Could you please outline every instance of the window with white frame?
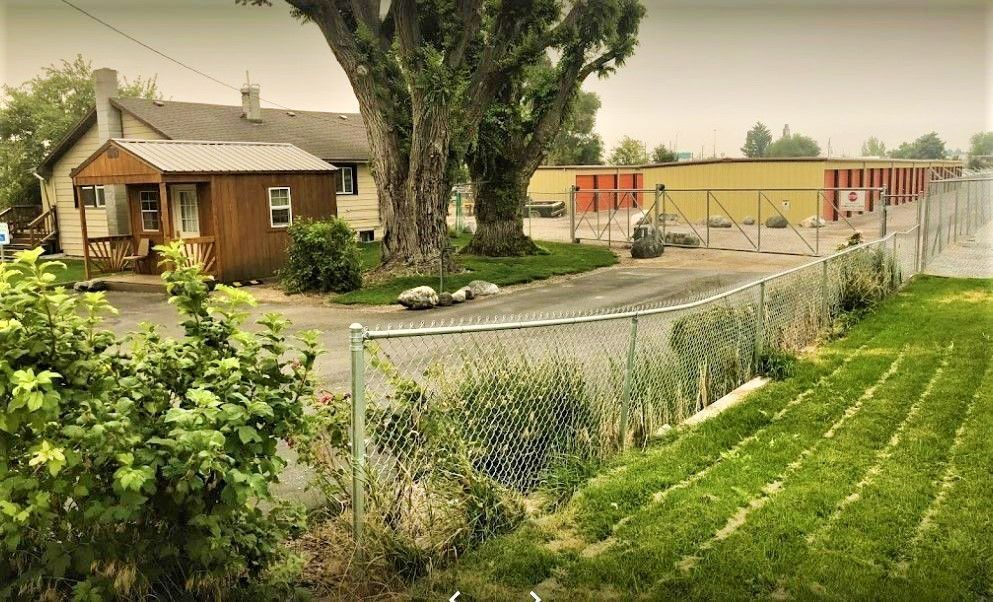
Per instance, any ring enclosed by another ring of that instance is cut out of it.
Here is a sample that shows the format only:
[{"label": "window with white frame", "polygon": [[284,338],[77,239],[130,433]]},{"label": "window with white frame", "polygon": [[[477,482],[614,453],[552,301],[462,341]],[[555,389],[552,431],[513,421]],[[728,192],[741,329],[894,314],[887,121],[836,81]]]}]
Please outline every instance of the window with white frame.
[{"label": "window with white frame", "polygon": [[104,186],[81,186],[79,189],[79,198],[85,207],[96,208],[102,208],[106,206],[105,191]]},{"label": "window with white frame", "polygon": [[139,192],[139,199],[141,222],[143,231],[158,231],[160,228],[160,207],[159,194],[157,190],[143,190]]},{"label": "window with white frame", "polygon": [[357,190],[355,174],[355,166],[345,165],[347,166],[338,165],[336,177],[336,190],[337,194],[352,195],[357,194]]},{"label": "window with white frame", "polygon": [[270,218],[270,225],[275,228],[286,227],[290,225],[292,218],[290,187],[274,187],[268,189]]}]

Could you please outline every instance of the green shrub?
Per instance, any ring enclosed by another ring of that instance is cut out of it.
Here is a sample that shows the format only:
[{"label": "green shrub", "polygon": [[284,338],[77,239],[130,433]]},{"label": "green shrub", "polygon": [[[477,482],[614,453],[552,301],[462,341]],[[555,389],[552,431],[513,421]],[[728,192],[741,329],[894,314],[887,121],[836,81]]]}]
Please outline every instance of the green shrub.
[{"label": "green shrub", "polygon": [[899,285],[899,269],[895,260],[882,249],[860,249],[852,252],[840,260],[838,288],[837,310],[843,313],[857,312],[870,308],[891,294]]},{"label": "green shrub", "polygon": [[584,454],[568,454],[562,453],[552,458],[550,463],[543,473],[541,479],[541,489],[550,497],[548,510],[554,510],[560,508],[586,483],[596,475],[603,463],[600,457]]},{"label": "green shrub", "polygon": [[679,319],[673,324],[669,340],[672,351],[680,364],[687,389],[684,396],[698,401],[697,409],[704,407],[732,390],[744,381],[751,365],[754,346],[755,308],[750,305],[735,307],[718,303],[708,309],[698,310]]},{"label": "green shrub", "polygon": [[354,232],[344,220],[332,217],[324,220],[302,220],[294,222],[288,229],[290,240],[285,267],[280,270],[278,275],[285,290],[290,293],[310,291],[343,293],[359,289],[362,284],[360,252]]},{"label": "green shrub", "polygon": [[163,597],[168,599],[214,597],[267,572],[286,558],[280,542],[302,525],[299,509],[274,499],[270,491],[285,463],[276,453],[278,440],[307,436],[306,401],[312,396],[311,371],[317,352],[316,333],[302,334],[298,351],[284,341],[285,321],[272,314],[261,318],[257,335],[240,329],[252,300],[245,292],[221,286],[211,295],[199,268],[191,265],[176,244],[160,249],[175,268],[163,275],[186,332],[179,340],[166,337],[150,324],[121,341],[101,326],[101,315],[114,312],[100,292],[78,296],[52,286],[54,263],[38,263],[40,250],[20,253],[12,266],[0,264],[0,599],[75,596],[79,599]]},{"label": "green shrub", "polygon": [[758,361],[757,373],[763,376],[776,380],[785,380],[795,374],[797,358],[792,354],[788,352],[773,348],[767,348],[761,354]]}]

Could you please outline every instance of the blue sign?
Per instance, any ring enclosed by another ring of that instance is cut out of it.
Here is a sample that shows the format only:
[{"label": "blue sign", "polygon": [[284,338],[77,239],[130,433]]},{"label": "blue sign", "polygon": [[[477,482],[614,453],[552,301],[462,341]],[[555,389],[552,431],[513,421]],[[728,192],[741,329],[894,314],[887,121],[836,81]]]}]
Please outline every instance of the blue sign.
[{"label": "blue sign", "polygon": [[0,246],[7,245],[11,243],[9,228],[7,222],[0,222]]}]

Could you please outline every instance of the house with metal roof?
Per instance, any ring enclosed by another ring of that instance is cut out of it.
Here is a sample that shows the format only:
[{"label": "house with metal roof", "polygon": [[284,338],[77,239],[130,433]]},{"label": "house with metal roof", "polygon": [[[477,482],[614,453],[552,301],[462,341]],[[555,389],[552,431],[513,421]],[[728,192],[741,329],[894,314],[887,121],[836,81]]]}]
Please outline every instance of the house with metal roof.
[{"label": "house with metal roof", "polygon": [[[246,85],[241,91],[241,106],[233,106],[118,97],[117,72],[109,68],[94,71],[95,106],[60,142],[52,147],[36,171],[42,190],[42,215],[25,216],[24,223],[33,223],[39,238],[44,237],[68,255],[84,256],[82,215],[91,238],[133,235],[129,194],[122,184],[83,185],[78,191],[74,189],[71,173],[110,140],[237,142],[288,144],[338,169],[333,171],[338,215],[348,221],[363,240],[373,240],[381,235],[377,195],[370,168],[370,151],[363,121],[358,114],[261,108],[258,85]],[[214,153],[222,147],[207,147]],[[178,198],[171,198],[172,205],[178,204]]]},{"label": "house with metal roof", "polygon": [[268,277],[284,265],[289,242],[287,229],[294,219],[328,217],[336,214],[336,167],[289,143],[157,140],[111,138],[70,173],[75,200],[81,200],[83,189],[116,186],[121,194],[115,201],[124,205],[126,234],[90,234],[88,209],[84,203],[77,203],[76,212],[80,228],[86,277],[95,268],[107,273],[131,269],[139,273],[156,273],[162,269],[154,246],[174,240],[181,240],[187,255],[200,263],[205,270],[223,282]]}]

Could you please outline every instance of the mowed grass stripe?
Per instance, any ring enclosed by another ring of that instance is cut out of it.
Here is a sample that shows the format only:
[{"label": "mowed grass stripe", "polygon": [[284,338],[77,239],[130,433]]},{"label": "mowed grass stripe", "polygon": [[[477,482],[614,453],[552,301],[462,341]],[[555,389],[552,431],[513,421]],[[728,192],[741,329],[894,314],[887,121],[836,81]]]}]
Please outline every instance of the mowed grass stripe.
[{"label": "mowed grass stripe", "polygon": [[[900,370],[908,361],[893,364],[886,381],[870,389],[817,440],[813,441],[776,479],[763,487],[763,494],[754,498],[692,556],[687,557],[679,564],[684,573],[694,573],[687,578],[665,579],[655,594],[681,594],[686,591],[702,592],[714,585],[714,596],[727,587],[722,575],[736,583],[744,576],[752,576],[755,595],[772,594],[772,579],[761,579],[762,575],[774,575],[776,570],[763,565],[765,555],[753,548],[767,541],[778,548],[796,529],[795,523],[803,518],[804,505],[816,500],[821,508],[828,507],[848,492],[864,470],[873,463],[878,453],[904,421],[911,406],[906,400],[920,397],[938,366],[938,354],[926,352],[914,355],[915,371]],[[691,571],[703,557],[704,561],[696,570]],[[824,514],[815,510],[812,515]]]},{"label": "mowed grass stripe", "polygon": [[910,565],[901,591],[913,591],[918,599],[993,599],[993,454],[990,441],[993,430],[993,365],[977,388],[977,395],[970,421],[953,458],[957,471],[957,478],[938,511],[933,514],[926,536],[915,542],[910,551]]},{"label": "mowed grass stripe", "polygon": [[790,467],[794,469],[781,477],[779,492],[757,509],[736,532],[711,546],[692,574],[662,585],[652,594],[660,596],[720,597],[725,590],[736,589],[748,597],[779,597],[785,595],[780,576],[789,573],[793,565],[806,551],[808,534],[815,531],[872,467],[892,440],[894,433],[905,427],[917,401],[926,393],[941,365],[942,354],[938,349],[916,354],[903,364],[903,369],[885,386],[879,388],[874,396],[867,398],[861,411],[834,429],[834,436],[817,441],[799,462]]},{"label": "mowed grass stripe", "polygon": [[744,506],[816,440],[834,425],[853,406],[858,403],[864,392],[886,380],[901,355],[886,354],[867,354],[862,362],[851,364],[847,377],[820,388],[810,399],[772,428],[716,467],[705,478],[686,488],[675,491],[657,504],[650,505],[617,530],[615,544],[596,557],[579,559],[570,570],[565,585],[580,586],[598,582],[609,582],[639,593],[653,586],[658,576],[669,572],[680,558],[710,538],[740,507]]},{"label": "mowed grass stripe", "polygon": [[725,412],[720,421],[710,421],[689,429],[671,444],[655,447],[643,454],[625,456],[621,461],[627,460],[626,470],[610,472],[609,478],[592,481],[574,500],[575,512],[580,516],[579,527],[584,538],[593,542],[607,538],[622,520],[666,491],[683,487],[701,478],[715,465],[728,457],[733,457],[739,448],[751,441],[772,424],[782,419],[791,409],[808,398],[820,387],[827,386],[829,379],[841,377],[841,369],[865,350],[864,346],[852,354],[829,354],[823,358],[801,362],[796,377],[788,381],[773,383],[749,397],[749,403],[739,405]]}]

